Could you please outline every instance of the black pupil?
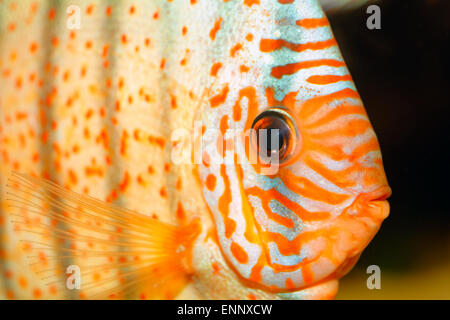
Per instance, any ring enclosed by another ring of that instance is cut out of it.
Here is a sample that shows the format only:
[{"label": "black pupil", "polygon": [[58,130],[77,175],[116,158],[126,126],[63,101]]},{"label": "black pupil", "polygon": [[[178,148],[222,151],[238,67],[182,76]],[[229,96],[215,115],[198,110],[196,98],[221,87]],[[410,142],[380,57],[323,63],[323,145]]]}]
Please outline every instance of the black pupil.
[{"label": "black pupil", "polygon": [[[275,152],[279,152],[282,149],[284,140],[283,134],[280,132],[280,128],[272,127],[271,128],[267,128],[267,137],[266,150],[268,157],[271,153]],[[277,145],[276,140],[278,140],[278,144]]]},{"label": "black pupil", "polygon": [[259,151],[262,156],[270,157],[271,155],[278,154],[280,158],[283,156],[283,152],[285,151],[288,140],[289,139],[290,129],[284,119],[277,115],[270,115],[270,114],[260,118],[256,123],[254,128],[257,130],[257,135],[258,147]]}]

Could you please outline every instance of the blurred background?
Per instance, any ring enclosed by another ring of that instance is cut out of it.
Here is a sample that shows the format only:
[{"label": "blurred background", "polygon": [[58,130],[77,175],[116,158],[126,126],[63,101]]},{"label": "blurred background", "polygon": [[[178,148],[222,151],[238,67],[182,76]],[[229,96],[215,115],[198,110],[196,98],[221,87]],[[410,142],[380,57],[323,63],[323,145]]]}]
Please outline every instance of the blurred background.
[{"label": "blurred background", "polygon": [[[450,299],[450,133],[450,0],[386,0],[375,2],[381,9],[381,30],[370,30],[366,28],[367,15],[367,5],[355,10],[334,14],[329,17],[339,44],[379,139],[383,154],[386,173],[393,192],[390,199],[391,213],[374,239],[364,252],[355,268],[342,281],[337,299]],[[366,285],[368,266],[374,264],[381,268],[381,290],[369,290]]]}]

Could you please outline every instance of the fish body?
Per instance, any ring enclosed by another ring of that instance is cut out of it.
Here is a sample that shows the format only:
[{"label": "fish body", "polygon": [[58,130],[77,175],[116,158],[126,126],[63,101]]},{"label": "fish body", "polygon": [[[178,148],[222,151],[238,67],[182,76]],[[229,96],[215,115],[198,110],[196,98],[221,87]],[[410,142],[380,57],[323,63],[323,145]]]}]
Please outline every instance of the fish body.
[{"label": "fish body", "polygon": [[[112,298],[137,299],[186,298],[231,299],[330,299],[337,293],[338,279],[351,269],[388,214],[386,198],[390,195],[377,139],[318,0],[246,0],[212,1],[199,0],[147,1],[10,1],[0,3],[0,113],[2,201],[0,262],[3,298]],[[275,163],[275,170],[268,173],[252,147],[252,137],[240,134],[268,122],[284,125],[283,142],[289,152]],[[82,273],[81,290],[67,290],[65,272],[68,266],[78,266]]]}]

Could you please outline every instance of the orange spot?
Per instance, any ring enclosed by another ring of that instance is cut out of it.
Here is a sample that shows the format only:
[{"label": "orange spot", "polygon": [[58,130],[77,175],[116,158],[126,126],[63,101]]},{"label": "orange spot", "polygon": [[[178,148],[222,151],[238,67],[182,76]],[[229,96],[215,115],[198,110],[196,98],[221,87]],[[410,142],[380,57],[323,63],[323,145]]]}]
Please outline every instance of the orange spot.
[{"label": "orange spot", "polygon": [[7,290],[6,292],[6,296],[8,300],[13,300],[14,298],[14,292],[11,290]]},{"label": "orange spot", "polygon": [[233,120],[236,121],[236,122],[241,120],[242,114],[242,108],[240,102],[240,98],[239,101],[238,99],[233,107]]},{"label": "orange spot", "polygon": [[86,10],[87,15],[91,15],[93,11],[94,7],[94,5],[89,5]]},{"label": "orange spot", "polygon": [[49,20],[53,20],[54,19],[56,14],[56,10],[53,8],[51,9],[50,10],[48,16]]},{"label": "orange spot", "polygon": [[73,153],[78,153],[80,149],[79,145],[75,144],[77,145],[74,145],[72,149],[73,151]]},{"label": "orange spot", "polygon": [[220,273],[220,267],[217,262],[213,262],[212,264],[213,272],[216,276],[217,275]]},{"label": "orange spot", "polygon": [[311,269],[310,264],[306,264],[302,269],[302,274],[305,284],[307,285],[313,282],[314,276],[313,272]]},{"label": "orange spot", "polygon": [[244,4],[250,7],[255,4],[260,4],[260,0],[244,0]]},{"label": "orange spot", "polygon": [[230,247],[231,252],[236,259],[239,263],[244,264],[248,263],[248,255],[245,251],[240,245],[233,241]]},{"label": "orange spot", "polygon": [[170,95],[171,100],[170,104],[171,102],[171,108],[173,109],[177,108],[177,101],[175,96],[174,95]]},{"label": "orange spot", "polygon": [[234,232],[236,228],[236,222],[228,217],[229,213],[229,208],[231,201],[231,197],[230,182],[228,177],[226,173],[226,168],[223,163],[221,166],[221,176],[224,182],[224,190],[223,194],[219,197],[218,204],[219,210],[222,215],[225,225],[225,236],[229,239]]},{"label": "orange spot", "polygon": [[53,36],[55,37],[52,37],[52,45],[55,47],[59,45],[59,38],[57,36]]},{"label": "orange spot", "polygon": [[48,133],[49,132],[46,131],[42,132],[41,139],[43,143],[46,143],[48,140]]},{"label": "orange spot", "polygon": [[217,76],[217,74],[219,70],[222,66],[222,63],[218,62],[212,65],[211,70],[210,72],[211,76]]},{"label": "orange spot", "polygon": [[245,73],[249,71],[249,67],[245,66],[246,65],[241,65],[240,67],[240,71],[241,73]]},{"label": "orange spot", "polygon": [[237,51],[241,50],[242,48],[242,44],[239,43],[237,44],[232,48],[231,47],[230,53],[231,57],[234,57]]},{"label": "orange spot", "polygon": [[15,85],[17,89],[20,89],[22,86],[22,82],[23,84],[22,78],[18,77],[16,80],[16,81]]},{"label": "orange spot", "polygon": [[324,18],[308,19],[297,20],[296,23],[297,25],[307,29],[311,29],[326,26],[330,24],[325,16]]},{"label": "orange spot", "polygon": [[56,295],[57,291],[57,289],[55,285],[51,285],[49,288],[49,291],[51,295]]},{"label": "orange spot", "polygon": [[30,44],[30,48],[29,48],[31,53],[35,53],[36,52],[38,48],[38,44],[35,42],[34,42]]},{"label": "orange spot", "polygon": [[210,104],[212,108],[218,107],[220,105],[224,103],[227,97],[229,90],[228,84],[225,85],[225,86],[219,94],[215,96],[210,99]]},{"label": "orange spot", "polygon": [[68,175],[69,173],[69,178],[72,184],[77,184],[78,180],[77,176],[73,170],[71,169],[69,169]]},{"label": "orange spot", "polygon": [[217,148],[219,153],[223,158],[227,149],[231,151],[232,145],[232,143],[227,143],[229,142],[225,138],[226,133],[229,128],[228,123],[228,115],[225,115],[221,118],[220,123],[220,130],[221,134],[217,139]]},{"label": "orange spot", "polygon": [[106,200],[107,202],[111,202],[115,200],[116,198],[117,200],[117,192],[114,188],[107,197]]},{"label": "orange spot", "polygon": [[42,294],[41,290],[37,288],[33,290],[33,296],[36,300],[37,299],[41,298]]},{"label": "orange spot", "polygon": [[211,162],[209,154],[205,151],[202,156],[202,162],[204,166],[208,168],[209,167]]},{"label": "orange spot", "polygon": [[123,156],[125,156],[127,152],[127,148],[128,144],[127,145],[128,136],[128,132],[125,130],[123,130],[122,135],[120,141],[120,154]]},{"label": "orange spot", "polygon": [[282,47],[286,47],[290,50],[297,52],[301,52],[307,50],[320,50],[328,48],[337,45],[337,41],[333,38],[328,40],[299,44],[294,43],[281,39],[262,39],[260,43],[260,50],[263,52],[272,52],[281,49]]},{"label": "orange spot", "polygon": [[285,282],[285,287],[290,290],[295,288],[293,281],[289,278],[287,278]]},{"label": "orange spot", "polygon": [[122,181],[119,186],[121,192],[125,192],[127,187],[128,187],[130,178],[130,176],[127,170],[124,174],[123,180]]},{"label": "orange spot", "polygon": [[277,79],[281,79],[285,75],[291,75],[302,69],[304,69],[322,66],[342,67],[346,65],[341,61],[329,59],[321,59],[319,60],[313,60],[295,63],[283,65],[272,68],[271,75]]},{"label": "orange spot", "polygon": [[325,85],[335,83],[342,81],[352,81],[352,77],[349,75],[317,75],[315,76],[310,76],[306,81],[312,84],[323,85]]},{"label": "orange spot", "polygon": [[138,175],[136,179],[138,183],[139,184],[143,186],[145,186],[145,181],[143,179],[141,175]]},{"label": "orange spot", "polygon": [[154,136],[149,136],[148,139],[151,144],[156,144],[158,147],[163,148],[164,148],[165,144],[165,140],[163,138],[153,137]]},{"label": "orange spot", "polygon": [[126,44],[127,42],[127,35],[123,34],[121,36],[121,40],[122,44]]},{"label": "orange spot", "polygon": [[185,219],[186,216],[185,211],[183,207],[181,202],[178,202],[176,213],[177,217],[181,220]]},{"label": "orange spot", "polygon": [[182,186],[182,182],[181,178],[178,178],[176,184],[176,190],[179,190],[177,191],[181,190]]},{"label": "orange spot", "polygon": [[210,31],[209,35],[211,39],[211,40],[215,40],[216,36],[217,33],[221,26],[222,20],[221,16],[219,19],[217,19],[213,27]]},{"label": "orange spot", "polygon": [[24,289],[26,288],[28,283],[26,279],[27,278],[25,278],[22,276],[20,276],[18,280],[19,284],[20,287]]},{"label": "orange spot", "polygon": [[86,113],[85,117],[87,118],[85,119],[90,119],[92,117],[93,113],[94,113],[92,109],[89,109]]},{"label": "orange spot", "polygon": [[207,186],[208,190],[213,191],[215,188],[216,184],[216,180],[217,180],[215,176],[211,174],[209,174],[206,179],[206,188]]}]

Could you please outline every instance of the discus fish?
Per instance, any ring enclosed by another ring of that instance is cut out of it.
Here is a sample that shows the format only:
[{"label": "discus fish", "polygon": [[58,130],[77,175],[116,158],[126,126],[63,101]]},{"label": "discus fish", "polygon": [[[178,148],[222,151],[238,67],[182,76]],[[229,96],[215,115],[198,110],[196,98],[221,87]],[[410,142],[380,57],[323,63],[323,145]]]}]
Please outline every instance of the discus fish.
[{"label": "discus fish", "polygon": [[0,4],[0,148],[1,159],[0,274],[0,297],[11,299],[176,299],[330,299],[336,295],[339,279],[351,269],[390,211],[387,199],[391,192],[385,175],[378,141],[318,0],[177,0],[121,1],[79,0],[41,1],[3,0]]}]

